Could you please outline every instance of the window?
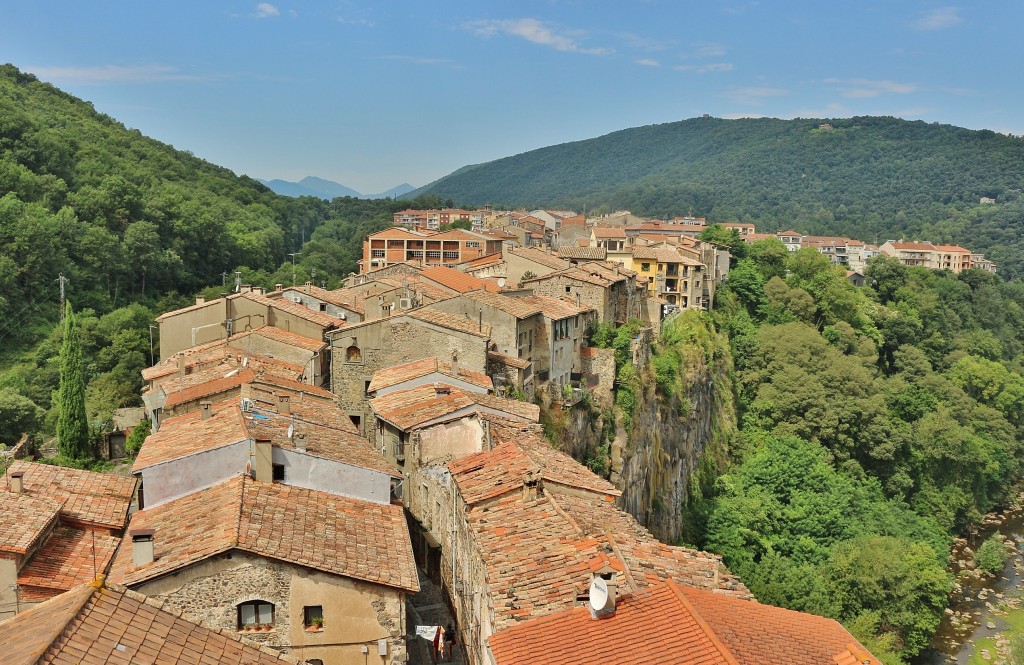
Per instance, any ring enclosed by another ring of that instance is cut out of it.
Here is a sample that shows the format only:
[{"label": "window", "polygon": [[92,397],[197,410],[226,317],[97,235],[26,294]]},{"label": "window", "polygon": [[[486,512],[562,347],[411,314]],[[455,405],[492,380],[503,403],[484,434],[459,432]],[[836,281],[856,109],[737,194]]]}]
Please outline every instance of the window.
[{"label": "window", "polygon": [[429,250],[426,253],[427,258],[432,259],[441,259],[441,251]]},{"label": "window", "polygon": [[349,418],[353,425],[357,430],[361,432],[361,416],[357,415],[349,415]]},{"label": "window", "polygon": [[354,345],[350,345],[346,350],[346,362],[351,363],[361,363],[361,351],[358,346]]},{"label": "window", "polygon": [[645,272],[650,271],[650,263],[642,263],[641,266],[641,271]]},{"label": "window", "polygon": [[318,659],[314,658],[312,659],[308,659],[304,662],[308,665],[324,665],[322,659]]},{"label": "window", "polygon": [[237,606],[238,616],[238,629],[252,629],[258,626],[271,626],[274,622],[274,605],[268,602],[258,600],[243,602]]},{"label": "window", "polygon": [[272,481],[284,482],[285,478],[285,466],[282,464],[272,464]]},{"label": "window", "polygon": [[481,244],[477,241],[467,241],[464,245],[468,248],[479,248]]},{"label": "window", "polygon": [[306,629],[318,630],[322,629],[324,623],[322,606],[305,606],[303,611],[304,619],[304,625]]},{"label": "window", "polygon": [[371,249],[371,258],[384,258],[386,255],[386,250],[382,249]]},{"label": "window", "polygon": [[319,303],[319,311],[324,312],[328,311],[327,310],[327,303]]},{"label": "window", "polygon": [[443,255],[445,259],[459,259],[459,251],[443,251]]}]

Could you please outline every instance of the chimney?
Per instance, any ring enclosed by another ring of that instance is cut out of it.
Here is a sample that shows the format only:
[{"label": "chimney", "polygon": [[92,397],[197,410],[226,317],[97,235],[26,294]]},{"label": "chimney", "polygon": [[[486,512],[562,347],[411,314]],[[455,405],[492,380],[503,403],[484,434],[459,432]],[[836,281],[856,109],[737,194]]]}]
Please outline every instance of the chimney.
[{"label": "chimney", "polygon": [[272,482],[273,478],[272,455],[272,446],[270,438],[256,438],[254,446],[255,450],[254,454],[255,458],[255,480],[259,482]]},{"label": "chimney", "polygon": [[199,403],[200,408],[201,412],[201,420],[207,420],[211,417],[212,413],[212,401],[204,400]]},{"label": "chimney", "polygon": [[279,415],[291,415],[290,399],[290,395],[282,394],[277,395],[278,407],[278,411]]},{"label": "chimney", "polygon": [[200,305],[205,304],[205,297],[201,295],[197,295],[195,301],[196,299],[196,305]]},{"label": "chimney", "polygon": [[538,499],[542,495],[542,490],[539,476],[529,474],[524,478],[523,493],[523,501],[533,501]]},{"label": "chimney", "polygon": [[451,363],[452,375],[457,378],[459,375],[458,350],[454,350],[451,355]]},{"label": "chimney", "polygon": [[177,373],[179,379],[184,378],[186,371],[186,359],[184,354],[179,354],[177,360],[177,366],[178,368]]},{"label": "chimney", "polygon": [[24,472],[17,471],[10,474],[10,490],[15,494],[23,494],[23,478]]},{"label": "chimney", "polygon": [[132,540],[133,566],[140,567],[153,562],[155,558],[154,541],[155,530],[150,528],[132,530],[130,533]]},{"label": "chimney", "polygon": [[279,292],[283,290],[283,284],[279,283],[275,284],[275,291],[277,291]]},{"label": "chimney", "polygon": [[297,452],[303,452],[303,453],[307,451],[307,446],[305,433],[299,432],[295,434],[294,442],[295,448]]},{"label": "chimney", "polygon": [[306,289],[306,293],[309,294],[311,291],[312,283],[311,281],[307,281],[304,285]]}]

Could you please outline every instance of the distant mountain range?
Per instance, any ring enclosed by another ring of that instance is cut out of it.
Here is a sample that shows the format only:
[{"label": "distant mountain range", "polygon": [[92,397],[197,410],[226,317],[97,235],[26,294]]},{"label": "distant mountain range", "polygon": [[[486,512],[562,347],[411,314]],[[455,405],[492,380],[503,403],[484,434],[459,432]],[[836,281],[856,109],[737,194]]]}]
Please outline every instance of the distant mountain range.
[{"label": "distant mountain range", "polygon": [[278,194],[291,197],[312,196],[328,200],[338,197],[351,197],[367,199],[397,198],[415,189],[411,184],[405,183],[378,194],[363,194],[353,189],[332,181],[313,176],[308,176],[297,182],[293,182],[279,179],[265,180],[257,178],[256,180],[265,185]]}]

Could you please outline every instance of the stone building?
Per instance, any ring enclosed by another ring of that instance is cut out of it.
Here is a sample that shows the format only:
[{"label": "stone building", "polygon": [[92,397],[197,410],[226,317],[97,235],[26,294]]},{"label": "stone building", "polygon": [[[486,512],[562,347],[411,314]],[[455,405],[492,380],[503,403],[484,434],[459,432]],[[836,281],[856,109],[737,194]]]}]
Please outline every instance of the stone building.
[{"label": "stone building", "polygon": [[371,502],[275,483],[259,482],[240,474],[215,485],[135,513],[111,569],[109,579],[201,620],[206,625],[287,653],[307,662],[315,658],[327,665],[364,665],[371,652],[375,662],[399,664],[406,662],[405,596],[419,588],[402,507]]},{"label": "stone building", "polygon": [[568,298],[579,305],[596,310],[599,321],[620,325],[640,317],[641,309],[640,301],[647,296],[645,290],[637,288],[636,273],[614,262],[586,262],[572,268],[523,281],[523,287],[532,290],[535,294],[558,298]]},{"label": "stone building", "polygon": [[476,316],[470,318],[441,311],[434,305],[413,310],[405,313],[352,325],[330,332],[332,389],[341,408],[364,434],[370,431],[367,424],[372,415],[369,411],[367,390],[375,373],[380,370],[428,357],[447,359],[457,355],[459,366],[469,371],[483,372],[487,369],[486,356],[492,327]]}]

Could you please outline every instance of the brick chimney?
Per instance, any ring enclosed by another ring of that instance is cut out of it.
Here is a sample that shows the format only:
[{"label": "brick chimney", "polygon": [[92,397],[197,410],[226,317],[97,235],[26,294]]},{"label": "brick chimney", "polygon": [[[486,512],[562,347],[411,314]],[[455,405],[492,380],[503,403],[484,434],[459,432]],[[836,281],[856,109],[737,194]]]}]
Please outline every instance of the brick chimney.
[{"label": "brick chimney", "polygon": [[20,471],[10,473],[10,488],[12,493],[17,494],[22,494],[24,490],[23,481],[24,472]]},{"label": "brick chimney", "polygon": [[207,420],[211,417],[212,413],[212,402],[208,400],[203,400],[205,401],[200,401],[199,405],[201,413],[201,420]]},{"label": "brick chimney", "polygon": [[154,538],[155,530],[150,528],[132,530],[130,533],[132,540],[133,566],[140,567],[153,562],[155,558],[155,543]]},{"label": "brick chimney", "polygon": [[265,482],[269,483],[273,481],[272,450],[271,440],[268,438],[256,438],[254,445],[254,458],[255,480],[259,482]]}]

